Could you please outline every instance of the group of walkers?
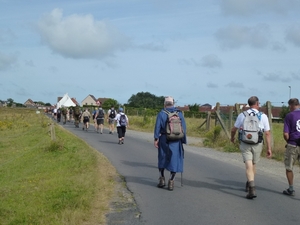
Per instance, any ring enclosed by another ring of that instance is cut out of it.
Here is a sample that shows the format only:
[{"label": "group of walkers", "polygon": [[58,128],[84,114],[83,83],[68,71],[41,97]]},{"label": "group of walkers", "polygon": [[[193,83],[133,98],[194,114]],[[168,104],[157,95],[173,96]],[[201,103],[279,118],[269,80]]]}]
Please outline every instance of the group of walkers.
[{"label": "group of walkers", "polygon": [[124,112],[123,108],[119,108],[118,111],[114,109],[114,106],[111,106],[111,107],[106,114],[105,110],[102,108],[101,104],[98,109],[96,107],[95,109],[92,114],[91,114],[89,109],[87,108],[82,112],[79,106],[75,106],[72,110],[73,115],[74,119],[74,123],[76,128],[79,128],[79,124],[82,123],[82,130],[88,131],[90,127],[90,120],[92,119],[94,123],[94,128],[97,133],[103,134],[104,124],[105,120],[106,120],[109,126],[109,134],[114,134],[115,130],[115,125],[116,123],[116,127],[119,141],[118,144],[124,144],[124,140],[126,131],[126,128],[129,127],[129,120],[127,116]]},{"label": "group of walkers", "polygon": [[68,108],[64,107],[60,108],[60,107],[58,108],[54,108],[52,111],[52,115],[53,119],[56,119],[58,123],[60,123],[62,119],[63,120],[63,124],[66,124],[66,122],[70,122],[73,121],[73,112],[72,108]]},{"label": "group of walkers", "polygon": [[[186,133],[186,124],[182,112],[174,107],[174,99],[171,97],[166,97],[164,101],[164,108],[158,113],[154,130],[154,145],[158,150],[158,161],[159,181],[157,187],[162,188],[166,186],[165,173],[167,169],[170,173],[167,186],[168,190],[173,191],[174,187],[174,179],[177,173],[183,173],[183,165],[184,153],[183,144],[187,144]],[[247,199],[253,199],[257,197],[255,183],[256,164],[259,162],[264,143],[266,143],[266,150],[267,158],[272,158],[271,139],[271,134],[269,120],[266,114],[259,111],[260,105],[259,100],[257,96],[253,96],[248,99],[249,109],[239,114],[231,131],[231,142],[235,144],[236,138],[235,136],[238,130],[238,136],[239,146],[245,166],[247,178],[245,188]],[[284,120],[283,137],[286,142],[284,163],[289,187],[281,193],[285,195],[294,196],[295,192],[293,185],[294,176],[293,171],[293,167],[296,161],[300,162],[300,106],[298,98],[291,98],[288,103],[290,111],[286,116]],[[177,123],[179,120],[182,136],[179,131],[175,132],[169,127],[175,127]],[[175,118],[177,117],[176,123],[172,122],[170,114]]]}]

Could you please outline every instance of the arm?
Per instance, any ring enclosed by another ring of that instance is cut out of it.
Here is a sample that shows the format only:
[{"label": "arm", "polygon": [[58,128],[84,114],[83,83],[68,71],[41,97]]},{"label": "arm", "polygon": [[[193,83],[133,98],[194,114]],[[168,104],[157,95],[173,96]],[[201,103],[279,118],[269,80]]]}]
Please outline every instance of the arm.
[{"label": "arm", "polygon": [[233,127],[231,131],[231,142],[234,143],[235,141],[235,135],[238,128],[234,127]]},{"label": "arm", "polygon": [[289,133],[283,132],[283,137],[286,142],[288,142],[289,138]]},{"label": "arm", "polygon": [[267,151],[267,158],[271,158],[272,157],[271,142],[271,134],[270,130],[268,131],[266,131],[264,132],[266,137]]}]

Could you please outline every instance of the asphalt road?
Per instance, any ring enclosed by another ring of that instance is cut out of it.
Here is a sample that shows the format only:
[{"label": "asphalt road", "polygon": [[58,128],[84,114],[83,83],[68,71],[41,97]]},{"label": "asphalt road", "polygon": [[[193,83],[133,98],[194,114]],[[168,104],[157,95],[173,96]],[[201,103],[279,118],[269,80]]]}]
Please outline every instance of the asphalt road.
[{"label": "asphalt road", "polygon": [[[299,177],[299,167],[296,168],[295,181],[296,196],[292,197],[283,195],[282,192],[287,186],[283,164],[271,160],[263,159],[259,162],[256,178],[257,198],[251,200],[245,199],[245,171],[243,162],[239,153],[223,153],[212,149],[195,147],[190,145],[185,145],[185,160],[183,178],[180,173],[176,175],[174,191],[169,191],[165,188],[161,189],[156,187],[159,175],[157,167],[157,151],[153,145],[153,134],[132,131],[127,130],[124,145],[118,145],[117,134],[108,134],[108,129],[102,134],[94,132],[93,125],[87,133],[80,128],[75,128],[73,124],[69,123],[63,127],[83,139],[90,145],[105,155],[124,178],[127,186],[126,190],[132,194],[134,201],[131,205],[132,209],[123,214],[108,216],[108,224],[125,224],[170,225],[194,224],[251,225],[283,225],[300,224],[300,215],[299,211],[300,197]],[[187,140],[195,141],[194,137]]]}]

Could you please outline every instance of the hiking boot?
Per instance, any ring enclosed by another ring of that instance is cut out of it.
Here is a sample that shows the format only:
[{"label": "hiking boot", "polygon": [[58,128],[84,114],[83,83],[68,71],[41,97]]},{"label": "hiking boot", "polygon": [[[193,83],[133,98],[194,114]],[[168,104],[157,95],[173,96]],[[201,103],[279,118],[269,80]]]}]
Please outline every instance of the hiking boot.
[{"label": "hiking boot", "polygon": [[257,197],[255,190],[255,186],[249,186],[249,191],[247,195],[246,196],[247,199],[252,199]]},{"label": "hiking boot", "polygon": [[173,191],[174,187],[174,180],[169,180],[168,185],[168,189],[169,191]]},{"label": "hiking boot", "polygon": [[113,134],[112,133],[110,130],[109,134]]},{"label": "hiking boot", "polygon": [[247,180],[245,188],[245,192],[249,192],[249,182]]},{"label": "hiking boot", "polygon": [[122,144],[120,140],[119,140],[118,144],[121,145]]},{"label": "hiking boot", "polygon": [[290,191],[290,189],[287,189],[283,191],[283,194],[291,196],[294,196],[295,195],[295,191],[294,190]]},{"label": "hiking boot", "polygon": [[159,183],[158,183],[157,187],[162,188],[165,186],[165,178],[164,177],[160,177],[159,179]]}]

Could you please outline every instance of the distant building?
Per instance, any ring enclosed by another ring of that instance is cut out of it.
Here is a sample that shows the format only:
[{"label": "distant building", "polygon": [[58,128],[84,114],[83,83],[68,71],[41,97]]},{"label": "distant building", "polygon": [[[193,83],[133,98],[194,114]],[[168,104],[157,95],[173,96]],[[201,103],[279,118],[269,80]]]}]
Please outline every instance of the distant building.
[{"label": "distant building", "polygon": [[89,105],[93,106],[97,106],[97,99],[92,95],[90,94],[81,102],[81,106]]},{"label": "distant building", "polygon": [[29,99],[26,101],[25,102],[23,105],[29,108],[32,108],[37,107],[35,103],[30,99]]}]

